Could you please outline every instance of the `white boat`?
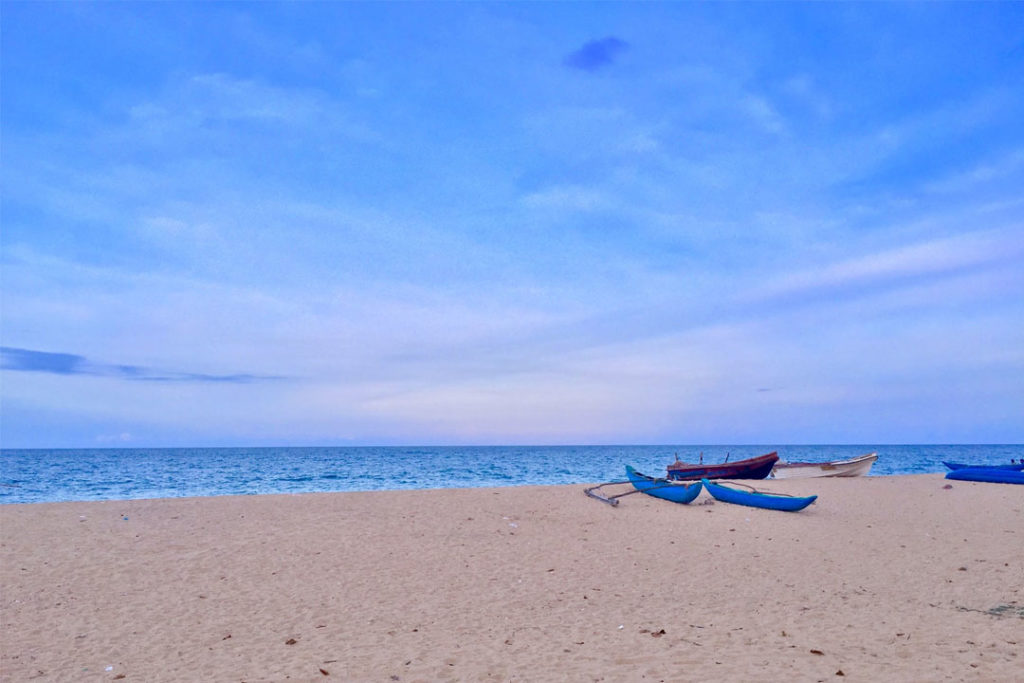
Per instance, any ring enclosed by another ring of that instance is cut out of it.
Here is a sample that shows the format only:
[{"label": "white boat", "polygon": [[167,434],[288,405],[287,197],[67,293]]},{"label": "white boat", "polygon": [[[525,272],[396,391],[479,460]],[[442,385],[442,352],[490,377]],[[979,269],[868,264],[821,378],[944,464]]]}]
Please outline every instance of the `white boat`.
[{"label": "white boat", "polygon": [[878,457],[876,452],[872,452],[855,458],[825,462],[787,462],[780,460],[773,467],[770,477],[778,479],[811,478],[820,477],[850,477],[863,476],[867,474]]}]

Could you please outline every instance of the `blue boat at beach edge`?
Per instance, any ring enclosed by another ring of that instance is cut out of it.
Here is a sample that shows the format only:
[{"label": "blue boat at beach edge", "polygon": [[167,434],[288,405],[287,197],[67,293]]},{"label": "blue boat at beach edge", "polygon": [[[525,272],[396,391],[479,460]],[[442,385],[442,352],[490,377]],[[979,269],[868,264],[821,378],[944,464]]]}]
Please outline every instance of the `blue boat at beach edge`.
[{"label": "blue boat at beach edge", "polygon": [[1018,463],[1012,460],[1009,464],[975,464],[947,461],[943,461],[943,465],[948,469],[954,471],[964,469],[989,469],[1015,471],[1024,471],[1024,460]]},{"label": "blue boat at beach edge", "polygon": [[972,482],[995,483],[1024,485],[1024,471],[1019,471],[1000,468],[984,467],[970,467],[953,470],[946,474],[945,479]]}]

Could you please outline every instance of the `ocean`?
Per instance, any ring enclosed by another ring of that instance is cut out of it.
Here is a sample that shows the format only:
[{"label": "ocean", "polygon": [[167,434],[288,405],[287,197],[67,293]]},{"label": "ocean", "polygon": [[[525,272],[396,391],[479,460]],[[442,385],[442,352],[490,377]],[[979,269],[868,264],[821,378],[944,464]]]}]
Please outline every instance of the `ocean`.
[{"label": "ocean", "polygon": [[646,474],[665,476],[665,467],[678,455],[683,461],[696,462],[701,451],[707,464],[722,462],[728,453],[732,461],[776,451],[787,461],[822,461],[850,457],[874,451],[880,454],[870,476],[943,472],[942,460],[995,464],[1024,457],[1024,445],[844,445],[790,446],[667,445],[661,446],[504,446],[470,447],[166,448],[129,449],[0,449],[0,504],[206,496],[409,489],[495,487],[525,485],[560,485],[624,480],[624,464],[630,464]]}]

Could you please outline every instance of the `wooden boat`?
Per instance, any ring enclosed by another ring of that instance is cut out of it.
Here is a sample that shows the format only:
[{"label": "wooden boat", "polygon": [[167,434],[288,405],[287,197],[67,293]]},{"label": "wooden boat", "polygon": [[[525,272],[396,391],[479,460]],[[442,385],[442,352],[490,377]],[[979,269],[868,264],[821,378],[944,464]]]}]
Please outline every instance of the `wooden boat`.
[{"label": "wooden boat", "polygon": [[779,458],[776,452],[771,453],[753,458],[720,464],[697,464],[685,463],[678,460],[667,467],[668,478],[672,480],[729,479],[762,479],[766,478]]},{"label": "wooden boat", "polygon": [[787,462],[780,460],[775,463],[770,476],[777,479],[811,478],[822,477],[853,477],[866,475],[878,457],[877,453],[873,452],[853,458],[823,462]]},{"label": "wooden boat", "polygon": [[944,466],[951,470],[957,470],[969,468],[978,469],[998,469],[1014,471],[1024,471],[1024,461],[1018,463],[1011,461],[1011,464],[987,465],[971,464],[943,461]]},{"label": "wooden boat", "polygon": [[968,467],[950,471],[946,475],[946,479],[976,482],[1015,484],[1024,485],[1024,471],[1011,470],[994,467]]},{"label": "wooden boat", "polygon": [[816,500],[816,495],[804,497],[791,496],[750,490],[743,490],[711,482],[706,479],[702,479],[702,483],[707,491],[716,499],[724,502],[761,508],[785,511],[798,511],[804,509]]},{"label": "wooden boat", "polygon": [[698,481],[689,484],[673,482],[667,479],[648,476],[636,471],[632,466],[626,465],[626,475],[636,490],[654,497],[678,503],[686,504],[696,499],[702,489],[702,483]]}]

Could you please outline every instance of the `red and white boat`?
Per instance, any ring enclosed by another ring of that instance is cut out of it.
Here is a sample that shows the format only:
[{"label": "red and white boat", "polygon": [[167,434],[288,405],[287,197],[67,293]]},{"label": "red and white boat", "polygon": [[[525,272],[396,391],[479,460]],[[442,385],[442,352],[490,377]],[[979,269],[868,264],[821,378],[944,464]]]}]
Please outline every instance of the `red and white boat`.
[{"label": "red and white boat", "polygon": [[772,452],[758,457],[719,464],[687,463],[678,460],[667,466],[668,479],[673,480],[727,479],[763,479],[767,477],[778,460],[777,452]]}]

